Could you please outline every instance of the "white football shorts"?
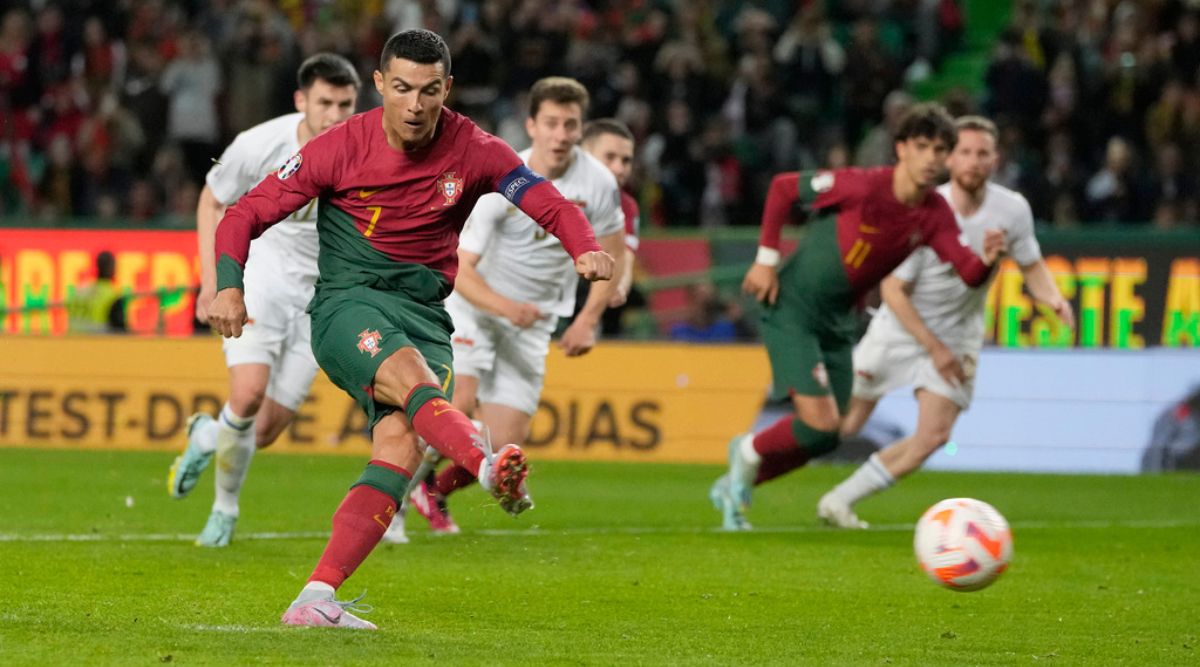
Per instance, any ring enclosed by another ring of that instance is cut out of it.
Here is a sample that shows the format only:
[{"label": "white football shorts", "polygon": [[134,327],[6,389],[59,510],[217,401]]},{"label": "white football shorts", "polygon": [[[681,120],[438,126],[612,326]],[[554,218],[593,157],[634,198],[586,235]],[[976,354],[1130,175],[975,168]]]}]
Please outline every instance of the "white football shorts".
[{"label": "white football shorts", "polygon": [[476,377],[479,381],[477,397],[480,403],[493,403],[513,408],[531,416],[535,414],[544,384],[546,361],[552,335],[557,325],[557,316],[547,316],[526,329],[521,329],[506,319],[484,313],[456,294],[445,302],[454,323],[452,338],[455,375]]},{"label": "white football shorts", "polygon": [[313,286],[301,278],[280,270],[268,257],[252,253],[245,268],[244,279],[245,289],[244,296],[249,320],[240,338],[224,338],[223,347],[227,367],[243,364],[264,364],[270,367],[270,378],[266,392],[269,398],[292,411],[297,410],[307,396],[319,365],[312,354],[310,317],[305,310],[313,292]]},{"label": "white football shorts", "polygon": [[927,351],[906,333],[901,336],[893,335],[882,326],[869,328],[854,350],[853,357],[854,378],[853,397],[877,401],[890,391],[906,385],[912,385],[914,390],[925,389],[953,401],[964,411],[968,410],[973,394],[975,374],[979,356],[979,349],[950,345],[961,361],[967,380],[956,385],[949,382],[938,373]]}]

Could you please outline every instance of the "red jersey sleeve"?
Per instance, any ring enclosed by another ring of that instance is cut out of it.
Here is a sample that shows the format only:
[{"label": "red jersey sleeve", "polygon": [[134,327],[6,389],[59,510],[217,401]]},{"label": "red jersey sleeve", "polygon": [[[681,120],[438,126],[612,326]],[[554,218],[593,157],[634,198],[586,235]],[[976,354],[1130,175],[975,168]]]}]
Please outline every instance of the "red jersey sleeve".
[{"label": "red jersey sleeve", "polygon": [[621,203],[622,211],[625,217],[625,240],[627,248],[631,251],[636,253],[639,245],[640,221],[640,213],[637,200],[631,195],[623,190],[621,192]]},{"label": "red jersey sleeve", "polygon": [[858,186],[865,177],[858,169],[843,169],[834,171],[825,170],[802,172],[786,172],[778,174],[772,180],[764,208],[760,233],[760,246],[779,250],[782,228],[790,220],[793,207],[799,203],[807,212],[846,204],[860,190]]},{"label": "red jersey sleeve", "polygon": [[475,148],[483,169],[494,185],[494,189],[505,196],[510,202],[532,218],[536,223],[558,238],[573,260],[586,253],[601,250],[590,225],[580,207],[570,202],[548,181],[528,168],[508,145],[495,137],[481,132],[483,136]]},{"label": "red jersey sleeve", "polygon": [[217,262],[217,290],[229,287],[243,288],[243,275],[251,241],[260,236],[270,227],[333,187],[335,182],[336,164],[349,134],[344,123],[312,139],[275,172],[269,175],[228,209],[217,228],[215,236],[215,250]]},{"label": "red jersey sleeve", "polygon": [[941,196],[934,194],[937,201],[930,214],[932,228],[925,243],[931,247],[942,261],[951,263],[956,271],[965,283],[972,287],[979,287],[987,281],[992,268],[983,262],[969,247],[964,241],[952,211]]}]

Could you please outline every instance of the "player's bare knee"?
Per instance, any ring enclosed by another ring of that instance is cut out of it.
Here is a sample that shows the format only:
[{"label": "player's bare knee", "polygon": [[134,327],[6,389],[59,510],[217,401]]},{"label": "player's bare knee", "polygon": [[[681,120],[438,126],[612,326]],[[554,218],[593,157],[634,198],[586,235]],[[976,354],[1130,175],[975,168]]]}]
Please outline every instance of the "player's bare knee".
[{"label": "player's bare knee", "polygon": [[949,441],[950,437],[950,429],[941,427],[933,427],[919,430],[916,440],[921,458],[926,458]]},{"label": "player's bare knee", "polygon": [[265,399],[265,387],[247,383],[242,385],[233,387],[229,399],[229,406],[237,416],[244,418],[252,417],[258,414]]},{"label": "player's bare knee", "polygon": [[417,434],[408,424],[406,419],[398,419],[390,415],[377,425],[372,434],[372,459],[378,459],[404,468],[410,471],[415,471],[420,462],[421,456]]},{"label": "player's bare knee", "polygon": [[270,446],[276,442],[286,428],[287,424],[267,424],[264,428],[260,429],[256,432],[256,447],[259,449],[264,449]]},{"label": "player's bare knee", "polygon": [[383,362],[377,370],[374,379],[374,390],[376,398],[386,403],[399,406],[415,385],[427,382],[436,381],[423,356],[415,347],[405,347],[396,351]]}]

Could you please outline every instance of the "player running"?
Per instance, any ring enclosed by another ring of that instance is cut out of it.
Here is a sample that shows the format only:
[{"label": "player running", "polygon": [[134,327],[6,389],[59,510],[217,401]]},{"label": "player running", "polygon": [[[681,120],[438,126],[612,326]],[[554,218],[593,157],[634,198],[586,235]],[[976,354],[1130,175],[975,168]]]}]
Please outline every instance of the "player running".
[{"label": "player running", "polygon": [[[195,543],[201,546],[226,547],[232,539],[239,513],[239,496],[255,449],[270,446],[288,425],[306,396],[318,367],[310,346],[310,322],[305,309],[312,297],[317,277],[317,199],[312,200],[289,216],[285,222],[270,229],[252,244],[245,270],[249,284],[245,299],[250,320],[242,337],[223,341],[230,382],[230,396],[216,420],[201,412],[188,419],[188,446],[172,465],[167,477],[170,496],[183,499],[190,493],[215,454],[217,459],[216,492],[211,514]],[[306,59],[297,72],[296,112],[267,121],[238,134],[209,172],[197,206],[197,231],[201,264],[201,290],[197,299],[197,317],[206,320],[217,282],[213,244],[218,221],[230,205],[322,132],[352,115],[361,82],[352,64],[340,55],[321,53]]]},{"label": "player running", "polygon": [[[890,486],[913,471],[948,440],[958,415],[969,407],[973,392],[976,368],[984,336],[984,313],[988,283],[970,288],[928,248],[921,248],[908,257],[881,285],[883,303],[854,352],[853,395],[842,432],[846,436],[859,432],[882,396],[900,386],[912,383],[918,403],[918,421],[915,433],[873,454],[857,471],[819,500],[817,516],[831,525],[846,528],[867,528],[852,510],[855,503]],[[1041,256],[1029,205],[1022,195],[989,181],[996,164],[997,129],[989,119],[970,115],[957,120],[957,142],[947,161],[951,180],[937,189],[954,211],[960,229],[973,249],[982,249],[986,230],[1002,230],[1008,240],[1010,254],[1020,267],[1032,296],[1055,312],[1067,327],[1074,327],[1072,307],[1062,296]]]},{"label": "player running", "polygon": [[614,280],[615,284],[608,307],[619,307],[625,303],[632,285],[636,253],[638,249],[640,228],[640,213],[637,200],[625,189],[632,172],[635,143],[633,134],[625,124],[611,117],[589,122],[584,129],[581,145],[585,150],[604,164],[615,177],[620,188],[621,204],[625,222],[625,250],[620,275]]},{"label": "player running", "polygon": [[[756,434],[735,436],[729,445],[729,472],[714,483],[709,496],[720,512],[725,530],[750,530],[744,515],[753,487],[779,476],[838,446],[841,417],[848,401],[852,382],[851,353],[857,330],[856,302],[920,245],[928,245],[971,285],[983,285],[1005,244],[1003,231],[989,229],[985,234],[982,262],[961,240],[950,206],[932,189],[956,137],[952,120],[938,104],[916,105],[905,118],[895,138],[898,163],[895,167],[778,174],[772,181],[765,205],[758,254],[743,282],[743,289],[767,305],[761,330],[772,368],[774,397],[791,397],[795,412]],[[780,232],[796,203],[819,216],[810,222],[798,251],[778,270]]]},{"label": "player running", "polygon": [[[561,241],[549,235],[527,215],[497,193],[480,197],[458,241],[459,274],[445,308],[455,324],[452,339],[455,377],[454,406],[485,425],[494,441],[524,443],[544,386],[546,358],[559,317],[570,316],[574,310],[577,280]],[[532,85],[526,127],[532,146],[518,155],[532,171],[547,178],[568,199],[579,206],[591,224],[603,250],[623,260],[625,224],[617,181],[605,166],[578,146],[589,101],[587,89],[575,79],[548,76]],[[439,474],[434,484],[422,481],[410,496],[410,504],[429,521],[432,532],[455,533],[459,530],[446,509],[445,497],[475,481],[475,471],[453,464]],[[595,344],[597,326],[617,281],[596,283],[578,316],[559,341],[567,356],[585,355]],[[399,542],[404,516],[398,516],[385,539]]]},{"label": "player running", "polygon": [[244,267],[251,240],[282,218],[318,196],[319,276],[310,311],[314,356],[331,379],[354,398],[367,415],[372,441],[371,461],[334,514],[332,535],[308,583],[282,617],[283,624],[374,629],[333,598],[336,589],[355,571],[384,534],[420,460],[418,436],[443,455],[472,471],[506,511],[520,512],[525,498],[526,459],[520,447],[509,443],[493,454],[466,416],[448,401],[453,385],[450,319],[441,302],[451,293],[457,269],[458,233],[477,200],[487,192],[499,192],[562,241],[580,275],[588,279],[610,279],[615,261],[600,249],[581,210],[525,165],[509,146],[443,105],[452,85],[450,54],[442,37],[425,30],[407,30],[389,38],[373,78],[384,107],[354,116],[316,138],[231,208],[218,228],[216,239],[218,293],[209,309],[210,324],[225,336],[240,336],[247,316],[242,293]]}]

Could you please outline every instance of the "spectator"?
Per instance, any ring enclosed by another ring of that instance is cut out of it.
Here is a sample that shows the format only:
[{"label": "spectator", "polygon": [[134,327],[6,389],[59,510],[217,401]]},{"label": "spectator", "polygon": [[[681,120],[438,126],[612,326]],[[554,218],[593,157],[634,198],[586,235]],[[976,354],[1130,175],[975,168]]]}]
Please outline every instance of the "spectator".
[{"label": "spectator", "polygon": [[131,61],[121,93],[122,104],[127,108],[141,129],[145,140],[134,161],[136,169],[140,172],[148,171],[152,163],[155,150],[164,142],[166,127],[160,122],[167,114],[167,99],[158,86],[163,67],[162,58],[152,42],[143,42],[134,45],[131,52]]},{"label": "spectator", "polygon": [[669,332],[670,340],[698,343],[732,342],[737,339],[737,326],[726,316],[726,307],[721,301],[714,286],[708,282],[690,284],[686,290],[687,294],[686,320],[671,325]]},{"label": "spectator", "polygon": [[68,327],[72,333],[114,333],[126,331],[125,316],[126,300],[114,283],[116,264],[114,255],[107,251],[101,251],[96,258],[96,278],[72,290],[67,299]]},{"label": "spectator", "polygon": [[221,88],[221,76],[219,66],[211,54],[208,39],[199,33],[190,32],[180,40],[180,56],[166,67],[162,75],[161,88],[168,98],[168,137],[180,146],[189,178],[195,183],[202,183],[213,159],[219,152],[217,144],[219,137],[217,96]]},{"label": "spectator", "polygon": [[888,94],[883,103],[883,121],[870,130],[858,146],[854,160],[855,166],[870,167],[896,164],[894,136],[904,116],[915,102],[912,96],[900,89]]},{"label": "spectator", "polygon": [[691,108],[683,101],[678,100],[668,103],[666,125],[663,131],[652,136],[646,143],[644,150],[656,164],[656,170],[662,191],[662,212],[669,224],[680,226],[695,226],[699,224],[701,199],[705,186],[706,173],[702,158],[701,145],[693,124]]},{"label": "spectator", "polygon": [[119,89],[122,83],[126,62],[125,48],[121,41],[110,39],[107,30],[99,17],[91,15],[84,24],[82,49],[75,57],[72,63],[72,71],[83,78],[90,99],[98,99],[111,90]]},{"label": "spectator", "polygon": [[1196,212],[1196,184],[1194,175],[1185,172],[1181,150],[1177,144],[1165,144],[1158,147],[1155,157],[1155,169],[1147,176],[1143,191],[1138,198],[1139,203],[1145,207],[1138,212],[1138,219],[1152,219],[1159,227],[1174,226],[1185,217],[1194,221]]},{"label": "spectator", "polygon": [[826,116],[836,100],[836,88],[838,79],[846,65],[846,52],[833,37],[831,27],[824,17],[821,3],[807,3],[800,9],[779,39],[773,52],[787,97],[785,103],[789,113],[797,123],[803,139],[812,140],[819,125],[818,121]]},{"label": "spectator", "polygon": [[1011,32],[1004,35],[997,46],[992,60],[984,76],[988,90],[988,99],[984,110],[994,118],[1015,123],[1026,129],[1036,128],[1045,106],[1046,80],[1042,73],[1031,63],[1027,51],[1022,48],[1018,35]]},{"label": "spectator", "polygon": [[1108,141],[1104,166],[1088,181],[1085,192],[1086,207],[1085,214],[1089,221],[1104,222],[1130,222],[1136,220],[1137,205],[1131,170],[1134,157],[1129,143],[1120,137],[1114,137]]},{"label": "spectator", "polygon": [[847,143],[857,145],[862,138],[865,128],[877,121],[886,96],[900,84],[901,69],[895,59],[886,52],[879,40],[877,22],[872,18],[860,18],[854,25],[843,77],[845,88],[846,119],[845,136]]},{"label": "spectator", "polygon": [[[285,111],[294,61],[318,49],[344,51],[368,75],[379,49],[396,25],[429,27],[444,33],[454,45],[456,82],[451,105],[481,123],[524,143],[520,94],[532,80],[549,73],[577,76],[590,87],[596,115],[614,115],[632,126],[640,145],[654,135],[672,150],[644,150],[634,159],[648,200],[647,219],[650,223],[722,225],[757,221],[765,183],[775,170],[821,167],[833,146],[848,145],[859,164],[891,161],[888,111],[905,75],[935,67],[970,19],[960,0],[848,0],[837,2],[774,0],[614,0],[602,3],[567,0],[390,0],[380,3],[280,3],[263,0],[161,0],[123,4],[128,9],[100,14],[53,0],[0,15],[0,162],[3,204],[43,214],[113,208],[106,190],[50,202],[37,193],[70,191],[71,172],[82,173],[88,152],[103,150],[110,170],[127,181],[148,181],[131,206],[129,187],[120,192],[119,211],[172,212],[183,181],[200,184],[219,143],[258,119]],[[1120,135],[1132,153],[1159,163],[1159,147],[1174,143],[1182,154],[1184,173],[1200,173],[1200,8],[1179,0],[1021,0],[985,74],[986,94],[979,101],[953,86],[944,101],[960,114],[981,108],[1007,128],[1000,179],[1028,193],[1037,218],[1087,219],[1094,207],[1084,194],[1089,175],[1101,173],[1108,139]],[[1191,198],[1160,208],[1147,174],[1134,180],[1134,213],[1142,219],[1190,219]],[[362,108],[377,104],[376,92],[366,88]],[[673,135],[688,126],[689,140]]]}]

